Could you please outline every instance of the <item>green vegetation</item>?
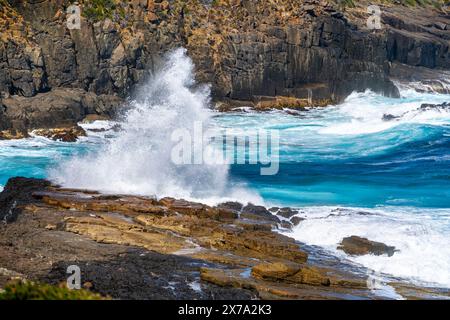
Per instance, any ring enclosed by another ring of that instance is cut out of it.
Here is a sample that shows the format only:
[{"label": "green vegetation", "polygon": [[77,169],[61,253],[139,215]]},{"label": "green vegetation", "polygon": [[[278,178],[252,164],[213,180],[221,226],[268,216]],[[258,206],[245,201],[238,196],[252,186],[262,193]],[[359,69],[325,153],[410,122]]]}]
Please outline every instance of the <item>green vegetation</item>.
[{"label": "green vegetation", "polygon": [[109,18],[111,19],[115,10],[116,10],[117,6],[114,0],[91,0],[89,1],[83,1],[83,7],[82,14],[89,19],[96,21],[100,21]]},{"label": "green vegetation", "polygon": [[51,285],[26,281],[18,281],[16,282],[12,282],[6,286],[3,290],[0,291],[0,300],[104,300],[105,298],[99,295],[86,290],[70,290],[64,287],[53,286]]},{"label": "green vegetation", "polygon": [[346,7],[355,7],[355,4],[353,0],[341,0],[339,1],[339,0],[337,1],[341,6]]}]

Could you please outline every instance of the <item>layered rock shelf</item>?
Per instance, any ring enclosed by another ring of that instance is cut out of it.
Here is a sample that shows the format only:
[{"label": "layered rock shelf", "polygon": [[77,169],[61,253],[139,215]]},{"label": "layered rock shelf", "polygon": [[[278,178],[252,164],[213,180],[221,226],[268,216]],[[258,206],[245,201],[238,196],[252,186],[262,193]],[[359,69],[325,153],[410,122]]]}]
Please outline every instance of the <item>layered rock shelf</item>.
[{"label": "layered rock shelf", "polygon": [[[282,226],[289,229],[292,225],[288,219],[296,217],[297,212],[289,208],[271,208],[277,215],[272,214],[263,207],[250,204],[226,203],[214,207],[173,198],[158,199],[131,195],[106,195],[93,191],[60,188],[42,179],[12,178],[8,183],[0,196],[0,288],[13,279],[36,281],[57,285],[67,280],[66,270],[69,265],[80,266],[83,288],[116,299],[309,299],[380,298],[380,293],[369,288],[367,274],[352,272],[341,263],[317,252],[278,232]],[[445,291],[419,288],[399,282],[395,284],[411,297],[440,297]],[[308,259],[314,253],[315,259]]]}]

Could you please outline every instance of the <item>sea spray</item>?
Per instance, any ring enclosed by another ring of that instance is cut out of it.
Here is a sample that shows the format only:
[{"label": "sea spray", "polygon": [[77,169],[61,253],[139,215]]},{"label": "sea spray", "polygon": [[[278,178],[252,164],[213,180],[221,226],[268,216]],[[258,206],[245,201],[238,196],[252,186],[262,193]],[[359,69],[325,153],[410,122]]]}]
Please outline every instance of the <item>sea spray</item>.
[{"label": "sea spray", "polygon": [[170,156],[175,143],[171,138],[173,131],[182,129],[192,133],[194,122],[200,122],[205,126],[210,125],[211,113],[208,107],[210,101],[209,87],[196,85],[193,75],[194,66],[184,49],[177,49],[168,54],[166,62],[161,68],[138,92],[136,99],[131,104],[131,108],[126,112],[119,134],[97,152],[65,161],[49,173],[51,178],[64,186],[99,190],[104,192],[125,193],[192,198],[220,197],[225,195],[229,169],[227,165],[175,165]]}]

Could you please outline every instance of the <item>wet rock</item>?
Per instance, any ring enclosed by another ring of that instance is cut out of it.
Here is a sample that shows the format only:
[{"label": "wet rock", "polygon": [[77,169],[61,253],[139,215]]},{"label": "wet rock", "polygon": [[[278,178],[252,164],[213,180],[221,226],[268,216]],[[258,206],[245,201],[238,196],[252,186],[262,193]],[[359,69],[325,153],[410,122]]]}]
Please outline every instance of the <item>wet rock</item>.
[{"label": "wet rock", "polygon": [[301,217],[295,216],[290,219],[291,223],[295,226],[299,225],[301,222],[305,220],[306,219]]},{"label": "wet rock", "polygon": [[357,256],[370,254],[377,255],[385,255],[392,256],[397,251],[394,246],[389,246],[382,243],[369,240],[368,239],[356,236],[350,236],[352,237],[347,237],[342,240],[338,249],[343,251],[347,254]]},{"label": "wet rock", "polygon": [[252,275],[257,278],[264,279],[268,279],[312,285],[322,286],[328,286],[331,284],[331,280],[326,275],[326,274],[318,269],[299,264],[281,262],[262,264],[252,267]]},{"label": "wet rock", "polygon": [[295,274],[287,279],[287,281],[291,281],[299,283],[320,286],[330,286],[331,282],[330,278],[324,272],[320,272],[319,269],[312,267],[308,267],[304,266]]},{"label": "wet rock", "polygon": [[171,209],[180,213],[202,217],[216,218],[219,219],[232,220],[238,217],[238,215],[236,211],[228,209],[221,207],[213,208],[199,203],[191,202],[183,200],[179,200],[168,198],[164,198],[159,202]]},{"label": "wet rock", "polygon": [[20,206],[25,205],[33,201],[32,192],[40,190],[46,190],[46,188],[50,186],[49,182],[44,180],[18,177],[9,179],[8,182],[0,194],[0,221],[7,223],[14,222],[21,211]]},{"label": "wet rock", "polygon": [[374,298],[374,294],[367,289],[366,280],[339,269],[334,261],[325,261],[320,266],[317,254],[309,261],[307,252],[293,239],[273,231],[273,223],[267,220],[241,219],[236,216],[225,218],[219,211],[237,213],[226,208],[212,207],[179,199],[167,198],[159,200],[148,197],[125,195],[103,195],[95,191],[60,188],[45,181],[36,179],[14,178],[9,181],[0,195],[0,218],[4,223],[0,223],[0,287],[15,275],[32,280],[53,284],[57,284],[67,279],[67,266],[75,264],[81,267],[82,281],[91,291],[119,299],[251,299],[301,299]]},{"label": "wet rock", "polygon": [[399,116],[395,116],[391,114],[383,114],[382,120],[385,121],[390,121],[400,118]]},{"label": "wet rock", "polygon": [[252,205],[254,204],[248,203],[241,211],[241,218],[255,219],[258,220],[266,220],[275,222],[279,222],[279,219],[264,207],[262,206]]},{"label": "wet rock", "polygon": [[241,203],[237,202],[225,202],[223,203],[222,203],[217,206],[218,208],[231,210],[236,212],[240,212],[242,210],[243,206]]},{"label": "wet rock", "polygon": [[88,114],[81,122],[86,124],[91,123],[97,121],[104,121],[111,120],[111,118],[107,116],[103,115],[93,114]]},{"label": "wet rock", "polygon": [[140,300],[153,299],[212,299],[217,296],[226,299],[250,299],[256,297],[250,291],[224,288],[205,282],[201,283],[199,291],[193,290],[189,284],[200,281],[197,263],[203,263],[198,260],[180,256],[170,255],[165,255],[149,251],[131,249],[105,260],[96,259],[92,260],[80,260],[70,263],[63,261],[56,263],[44,279],[53,284],[57,284],[65,279],[68,265],[75,263],[81,268],[81,278],[90,285],[90,290],[105,295],[120,299],[136,299]]},{"label": "wet rock", "polygon": [[445,102],[441,104],[423,104],[420,106],[420,110],[424,111],[429,110],[443,111],[447,111],[450,110],[450,104],[449,102]]},{"label": "wet rock", "polygon": [[281,221],[280,225],[281,227],[282,228],[287,229],[291,229],[293,225],[291,222],[285,221]]},{"label": "wet rock", "polygon": [[83,128],[79,126],[74,126],[76,127],[64,128],[41,129],[33,130],[32,134],[39,136],[43,136],[50,139],[57,141],[68,142],[76,142],[79,137],[86,136],[86,132]]},{"label": "wet rock", "polygon": [[284,208],[279,209],[276,214],[285,218],[288,219],[297,214],[298,214],[298,210],[294,210],[288,207],[284,207]]}]

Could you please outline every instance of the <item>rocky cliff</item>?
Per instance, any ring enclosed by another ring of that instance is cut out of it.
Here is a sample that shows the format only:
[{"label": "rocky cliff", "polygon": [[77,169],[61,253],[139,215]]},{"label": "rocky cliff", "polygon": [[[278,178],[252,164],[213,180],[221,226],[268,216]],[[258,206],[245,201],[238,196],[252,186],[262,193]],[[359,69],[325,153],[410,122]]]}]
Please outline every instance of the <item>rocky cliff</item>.
[{"label": "rocky cliff", "polygon": [[[369,89],[390,96],[398,96],[398,90],[392,82],[393,78],[410,81],[435,81],[450,65],[450,17],[444,10],[431,7],[409,7],[402,5],[381,5],[381,30],[369,30],[366,24],[368,3],[361,1],[354,8],[343,8],[332,2],[316,0],[185,0],[137,0],[122,2],[110,0],[94,1],[80,1],[82,12],[80,29],[69,29],[67,9],[72,1],[62,0],[31,0],[27,1],[1,0],[0,5],[0,88],[3,98],[0,122],[0,130],[42,127],[43,123],[36,123],[28,110],[41,108],[44,93],[50,101],[56,92],[65,91],[69,97],[76,94],[79,98],[59,104],[61,94],[56,94],[54,108],[63,110],[64,119],[74,124],[88,113],[104,114],[105,108],[95,108],[98,104],[112,106],[107,112],[110,116],[120,105],[120,100],[133,94],[133,89],[156,69],[165,52],[173,48],[185,46],[196,65],[197,78],[200,82],[211,83],[214,99],[227,105],[243,103],[259,106],[285,106],[324,105],[340,101],[353,91]],[[54,127],[53,123],[45,123],[44,127]],[[76,111],[67,112],[75,106]]]}]

